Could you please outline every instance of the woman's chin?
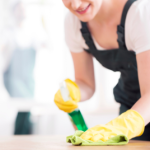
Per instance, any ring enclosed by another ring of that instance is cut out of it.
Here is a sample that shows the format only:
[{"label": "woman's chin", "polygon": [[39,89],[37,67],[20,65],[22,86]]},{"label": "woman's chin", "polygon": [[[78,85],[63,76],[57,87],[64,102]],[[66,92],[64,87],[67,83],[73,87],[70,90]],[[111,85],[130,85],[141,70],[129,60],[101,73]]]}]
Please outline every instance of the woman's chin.
[{"label": "woman's chin", "polygon": [[88,22],[92,20],[94,18],[92,17],[78,17],[80,21],[81,20],[83,22]]}]

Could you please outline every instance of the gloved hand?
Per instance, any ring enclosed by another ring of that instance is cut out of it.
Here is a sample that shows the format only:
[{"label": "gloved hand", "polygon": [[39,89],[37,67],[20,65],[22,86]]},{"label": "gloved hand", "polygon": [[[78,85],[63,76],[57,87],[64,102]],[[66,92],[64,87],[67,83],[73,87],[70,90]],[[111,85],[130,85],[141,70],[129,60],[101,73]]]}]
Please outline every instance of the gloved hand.
[{"label": "gloved hand", "polygon": [[59,109],[64,111],[65,112],[70,113],[76,109],[77,107],[78,109],[78,107],[77,103],[79,102],[81,97],[79,88],[77,84],[71,80],[70,79],[66,79],[65,82],[66,82],[67,88],[69,91],[70,97],[71,99],[67,101],[64,101],[61,94],[60,90],[59,89],[55,95],[54,100],[54,101],[56,105],[57,105]]},{"label": "gloved hand", "polygon": [[94,142],[96,142],[100,140],[104,141],[104,142],[117,135],[121,135],[123,134],[127,136],[129,140],[130,139],[139,136],[140,136],[143,134],[145,125],[144,121],[141,115],[137,112],[133,110],[129,110],[127,111],[111,121],[105,125],[98,125],[92,128],[91,128],[82,134],[80,137],[81,138],[84,140],[90,140]]}]

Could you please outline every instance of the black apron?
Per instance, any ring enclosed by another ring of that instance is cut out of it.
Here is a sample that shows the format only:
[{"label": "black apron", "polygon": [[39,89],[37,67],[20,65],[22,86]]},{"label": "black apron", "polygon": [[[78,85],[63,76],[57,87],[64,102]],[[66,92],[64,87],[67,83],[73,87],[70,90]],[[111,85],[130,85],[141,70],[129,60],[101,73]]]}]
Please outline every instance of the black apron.
[{"label": "black apron", "polygon": [[[126,111],[132,107],[138,100],[141,96],[138,78],[137,67],[136,56],[134,51],[128,51],[125,42],[125,22],[127,13],[129,9],[133,2],[137,1],[135,0],[128,0],[125,6],[122,14],[121,23],[117,28],[118,40],[119,47],[118,49],[106,50],[97,50],[94,43],[86,23],[82,22],[81,21],[82,27],[81,32],[84,39],[89,48],[87,51],[85,48],[85,51],[91,53],[104,67],[113,71],[119,71],[121,74],[119,80],[117,84],[114,88],[113,91],[115,99],[115,100],[121,104],[120,110],[120,114]],[[146,126],[144,134],[141,137],[135,138],[141,140],[146,140],[150,141],[150,125]]]}]

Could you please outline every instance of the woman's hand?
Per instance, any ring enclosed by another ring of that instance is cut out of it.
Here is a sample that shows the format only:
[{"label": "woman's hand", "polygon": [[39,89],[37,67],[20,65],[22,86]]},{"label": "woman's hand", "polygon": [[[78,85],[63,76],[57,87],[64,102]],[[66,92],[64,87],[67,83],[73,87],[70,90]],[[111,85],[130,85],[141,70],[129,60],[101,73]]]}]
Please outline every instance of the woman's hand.
[{"label": "woman's hand", "polygon": [[64,111],[65,112],[70,113],[76,109],[77,107],[78,109],[78,105],[77,104],[80,100],[81,99],[80,90],[77,84],[71,80],[69,79],[67,79],[65,80],[67,88],[69,92],[70,98],[68,101],[64,101],[61,94],[60,90],[59,89],[55,95],[54,100],[54,101],[56,105],[57,105],[59,109]]},{"label": "woman's hand", "polygon": [[72,112],[73,111],[77,108],[78,108],[77,102],[86,100],[88,99],[94,94],[95,88],[94,72],[93,61],[92,55],[88,54],[89,53],[82,51],[84,52],[79,53],[75,53],[71,52],[72,58],[73,58],[75,73],[75,82],[72,81],[68,79],[66,80],[65,81],[67,85],[68,91],[69,89],[71,99],[69,101],[65,102],[62,97],[61,94],[60,90],[59,89],[55,95],[54,101],[58,108],[68,113]]},{"label": "woman's hand", "polygon": [[98,125],[94,127],[89,129],[84,133],[81,136],[82,139],[86,140],[90,140],[94,142],[96,142],[100,140],[104,141],[104,142],[115,136],[119,135],[123,135],[122,134],[128,137],[128,139],[129,139],[142,135],[144,131],[145,124],[143,119],[141,115],[137,112],[133,110],[129,110],[127,111],[111,121],[105,125]]}]

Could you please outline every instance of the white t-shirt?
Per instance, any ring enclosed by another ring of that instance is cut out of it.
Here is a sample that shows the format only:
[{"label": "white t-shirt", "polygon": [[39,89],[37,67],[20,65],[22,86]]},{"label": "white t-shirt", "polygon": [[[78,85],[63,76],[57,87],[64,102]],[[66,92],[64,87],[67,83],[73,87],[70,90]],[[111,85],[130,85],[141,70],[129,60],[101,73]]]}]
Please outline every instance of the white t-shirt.
[{"label": "white t-shirt", "polygon": [[[136,0],[131,6],[129,10],[126,18],[125,27],[125,40],[128,51],[129,50],[135,51],[136,54],[149,50],[150,50],[150,0]],[[81,52],[85,49],[88,49],[88,47],[85,42],[85,41],[82,36],[80,29],[81,29],[81,23],[79,19],[74,15],[70,12],[69,12],[66,17],[65,22],[65,36],[66,42],[70,50],[77,53]],[[97,49],[100,50],[105,50],[95,41],[94,37],[93,39],[94,43]]]}]

